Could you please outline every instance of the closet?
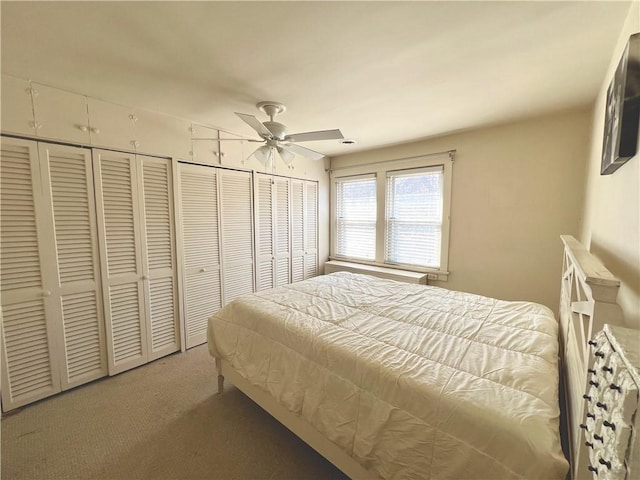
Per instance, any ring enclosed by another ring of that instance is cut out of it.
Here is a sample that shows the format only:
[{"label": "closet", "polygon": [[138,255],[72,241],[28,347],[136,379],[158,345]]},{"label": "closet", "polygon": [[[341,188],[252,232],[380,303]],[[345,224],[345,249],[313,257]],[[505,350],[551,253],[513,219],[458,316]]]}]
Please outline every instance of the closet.
[{"label": "closet", "polygon": [[261,290],[310,278],[318,274],[317,232],[318,186],[317,182],[257,173],[255,195],[256,212],[255,221],[256,225],[257,265],[257,289]]},{"label": "closet", "polygon": [[255,222],[256,226],[257,290],[262,290],[310,278],[318,274],[317,230],[318,187],[317,182],[256,173],[255,204],[256,208]]},{"label": "closet", "polygon": [[318,274],[317,232],[318,186],[317,182],[263,174],[218,167],[179,163],[179,249],[182,258],[181,279],[184,303],[185,347],[190,348],[206,342],[207,323],[210,315],[238,296],[302,280]]},{"label": "closet", "polygon": [[0,343],[3,412],[107,375],[114,375],[176,351],[206,343],[207,319],[221,307],[242,295],[308,278],[318,273],[318,182],[250,171],[245,142],[235,135],[178,118],[103,101],[2,74],[2,136],[0,152]]},{"label": "closet", "polygon": [[184,324],[186,349],[206,342],[207,320],[209,316],[220,308],[222,303],[218,219],[218,169],[204,166],[180,163],[178,166],[181,227],[182,273],[182,287],[184,303]]},{"label": "closet", "polygon": [[101,289],[100,285],[95,208],[90,150],[74,147],[44,144],[31,141],[3,138],[0,159],[1,250],[0,263],[1,278],[2,324],[2,398],[4,411],[20,406],[106,375],[107,369]]},{"label": "closet", "polygon": [[109,372],[115,374],[179,350],[178,322],[175,277],[172,169],[170,160],[102,150],[94,150],[95,178],[101,258]]},{"label": "closet", "polygon": [[261,173],[256,173],[255,199],[256,211],[255,218],[256,228],[257,290],[262,290],[286,284],[291,283],[290,258],[290,179]]},{"label": "closet", "polygon": [[110,374],[114,374],[179,350],[172,178],[171,160],[3,137],[0,159],[0,223],[0,283],[2,307],[2,398],[5,411]]},{"label": "closet", "polygon": [[182,263],[182,287],[184,303],[185,347],[189,348],[206,342],[207,319],[223,305],[240,296],[255,291],[253,241],[252,172],[180,163],[178,167],[180,191],[180,216]]}]

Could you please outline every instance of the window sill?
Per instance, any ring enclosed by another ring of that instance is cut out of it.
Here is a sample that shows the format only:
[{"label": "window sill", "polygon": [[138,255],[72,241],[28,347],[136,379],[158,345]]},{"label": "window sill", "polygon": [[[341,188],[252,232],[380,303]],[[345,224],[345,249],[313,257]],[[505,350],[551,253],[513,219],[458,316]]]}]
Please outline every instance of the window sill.
[{"label": "window sill", "polygon": [[357,262],[331,259],[325,263],[324,273],[326,274],[338,271],[347,271],[371,275],[409,283],[428,284],[428,281],[446,281],[448,277],[448,272],[437,272],[419,271],[396,268],[386,265],[367,264]]}]

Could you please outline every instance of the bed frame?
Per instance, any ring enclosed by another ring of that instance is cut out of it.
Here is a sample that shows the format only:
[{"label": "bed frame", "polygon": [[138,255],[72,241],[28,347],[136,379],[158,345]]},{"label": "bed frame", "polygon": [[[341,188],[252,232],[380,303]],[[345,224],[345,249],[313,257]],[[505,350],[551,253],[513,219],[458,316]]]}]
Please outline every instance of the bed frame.
[{"label": "bed frame", "polygon": [[288,410],[280,405],[272,396],[251,384],[239,374],[224,360],[215,358],[218,371],[218,394],[223,393],[223,384],[225,378],[281,423],[344,473],[352,479],[376,479],[380,477],[376,474],[368,471],[341,449],[321,434],[301,417],[293,414]]},{"label": "bed frame", "polygon": [[[581,440],[579,425],[582,421],[585,401],[582,397],[585,391],[587,378],[588,340],[602,328],[604,323],[617,324],[621,318],[620,308],[615,302],[620,282],[592,255],[573,236],[560,236],[565,246],[562,277],[560,309],[560,365],[566,401],[571,461],[571,475],[575,479],[580,477],[575,474],[588,458]],[[328,460],[352,479],[362,479],[379,478],[376,474],[367,470],[316,430],[300,417],[293,414],[277,403],[270,395],[249,383],[225,361],[217,358],[216,363],[218,374],[218,394],[223,392],[225,378]],[[580,471],[587,472],[586,467]]]},{"label": "bed frame", "polygon": [[560,305],[560,368],[565,395],[571,469],[571,478],[576,479],[585,478],[589,458],[582,437],[580,426],[584,419],[586,401],[583,397],[587,386],[587,372],[589,360],[589,350],[588,341],[607,324],[620,325],[622,317],[621,308],[615,303],[620,283],[604,266],[604,265],[573,237],[568,235],[563,235],[564,251]]}]

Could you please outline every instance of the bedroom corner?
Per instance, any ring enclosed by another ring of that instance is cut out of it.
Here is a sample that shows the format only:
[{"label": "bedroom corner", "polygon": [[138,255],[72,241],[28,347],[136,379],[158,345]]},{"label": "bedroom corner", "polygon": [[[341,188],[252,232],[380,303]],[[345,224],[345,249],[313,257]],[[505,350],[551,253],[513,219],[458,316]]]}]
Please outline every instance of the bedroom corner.
[{"label": "bedroom corner", "polygon": [[640,167],[637,154],[612,175],[600,175],[600,170],[607,89],[630,35],[640,32],[640,2],[631,2],[627,17],[615,47],[611,54],[610,66],[603,81],[594,105],[589,156],[587,162],[585,186],[585,199],[582,220],[581,240],[607,267],[621,282],[618,298],[618,302],[623,310],[623,323],[628,327],[640,329]]}]

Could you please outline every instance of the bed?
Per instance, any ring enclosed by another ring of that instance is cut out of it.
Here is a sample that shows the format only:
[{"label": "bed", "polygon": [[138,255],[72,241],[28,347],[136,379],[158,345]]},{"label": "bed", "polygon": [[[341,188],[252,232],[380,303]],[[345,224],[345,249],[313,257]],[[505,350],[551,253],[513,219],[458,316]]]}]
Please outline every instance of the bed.
[{"label": "bed", "polygon": [[218,368],[219,392],[226,378],[352,478],[564,478],[569,467],[560,446],[558,388],[559,380],[558,357],[568,360],[557,337],[568,338],[548,308],[528,302],[510,302],[433,287],[403,283],[345,272],[340,272],[238,298],[209,318],[208,344]]}]

